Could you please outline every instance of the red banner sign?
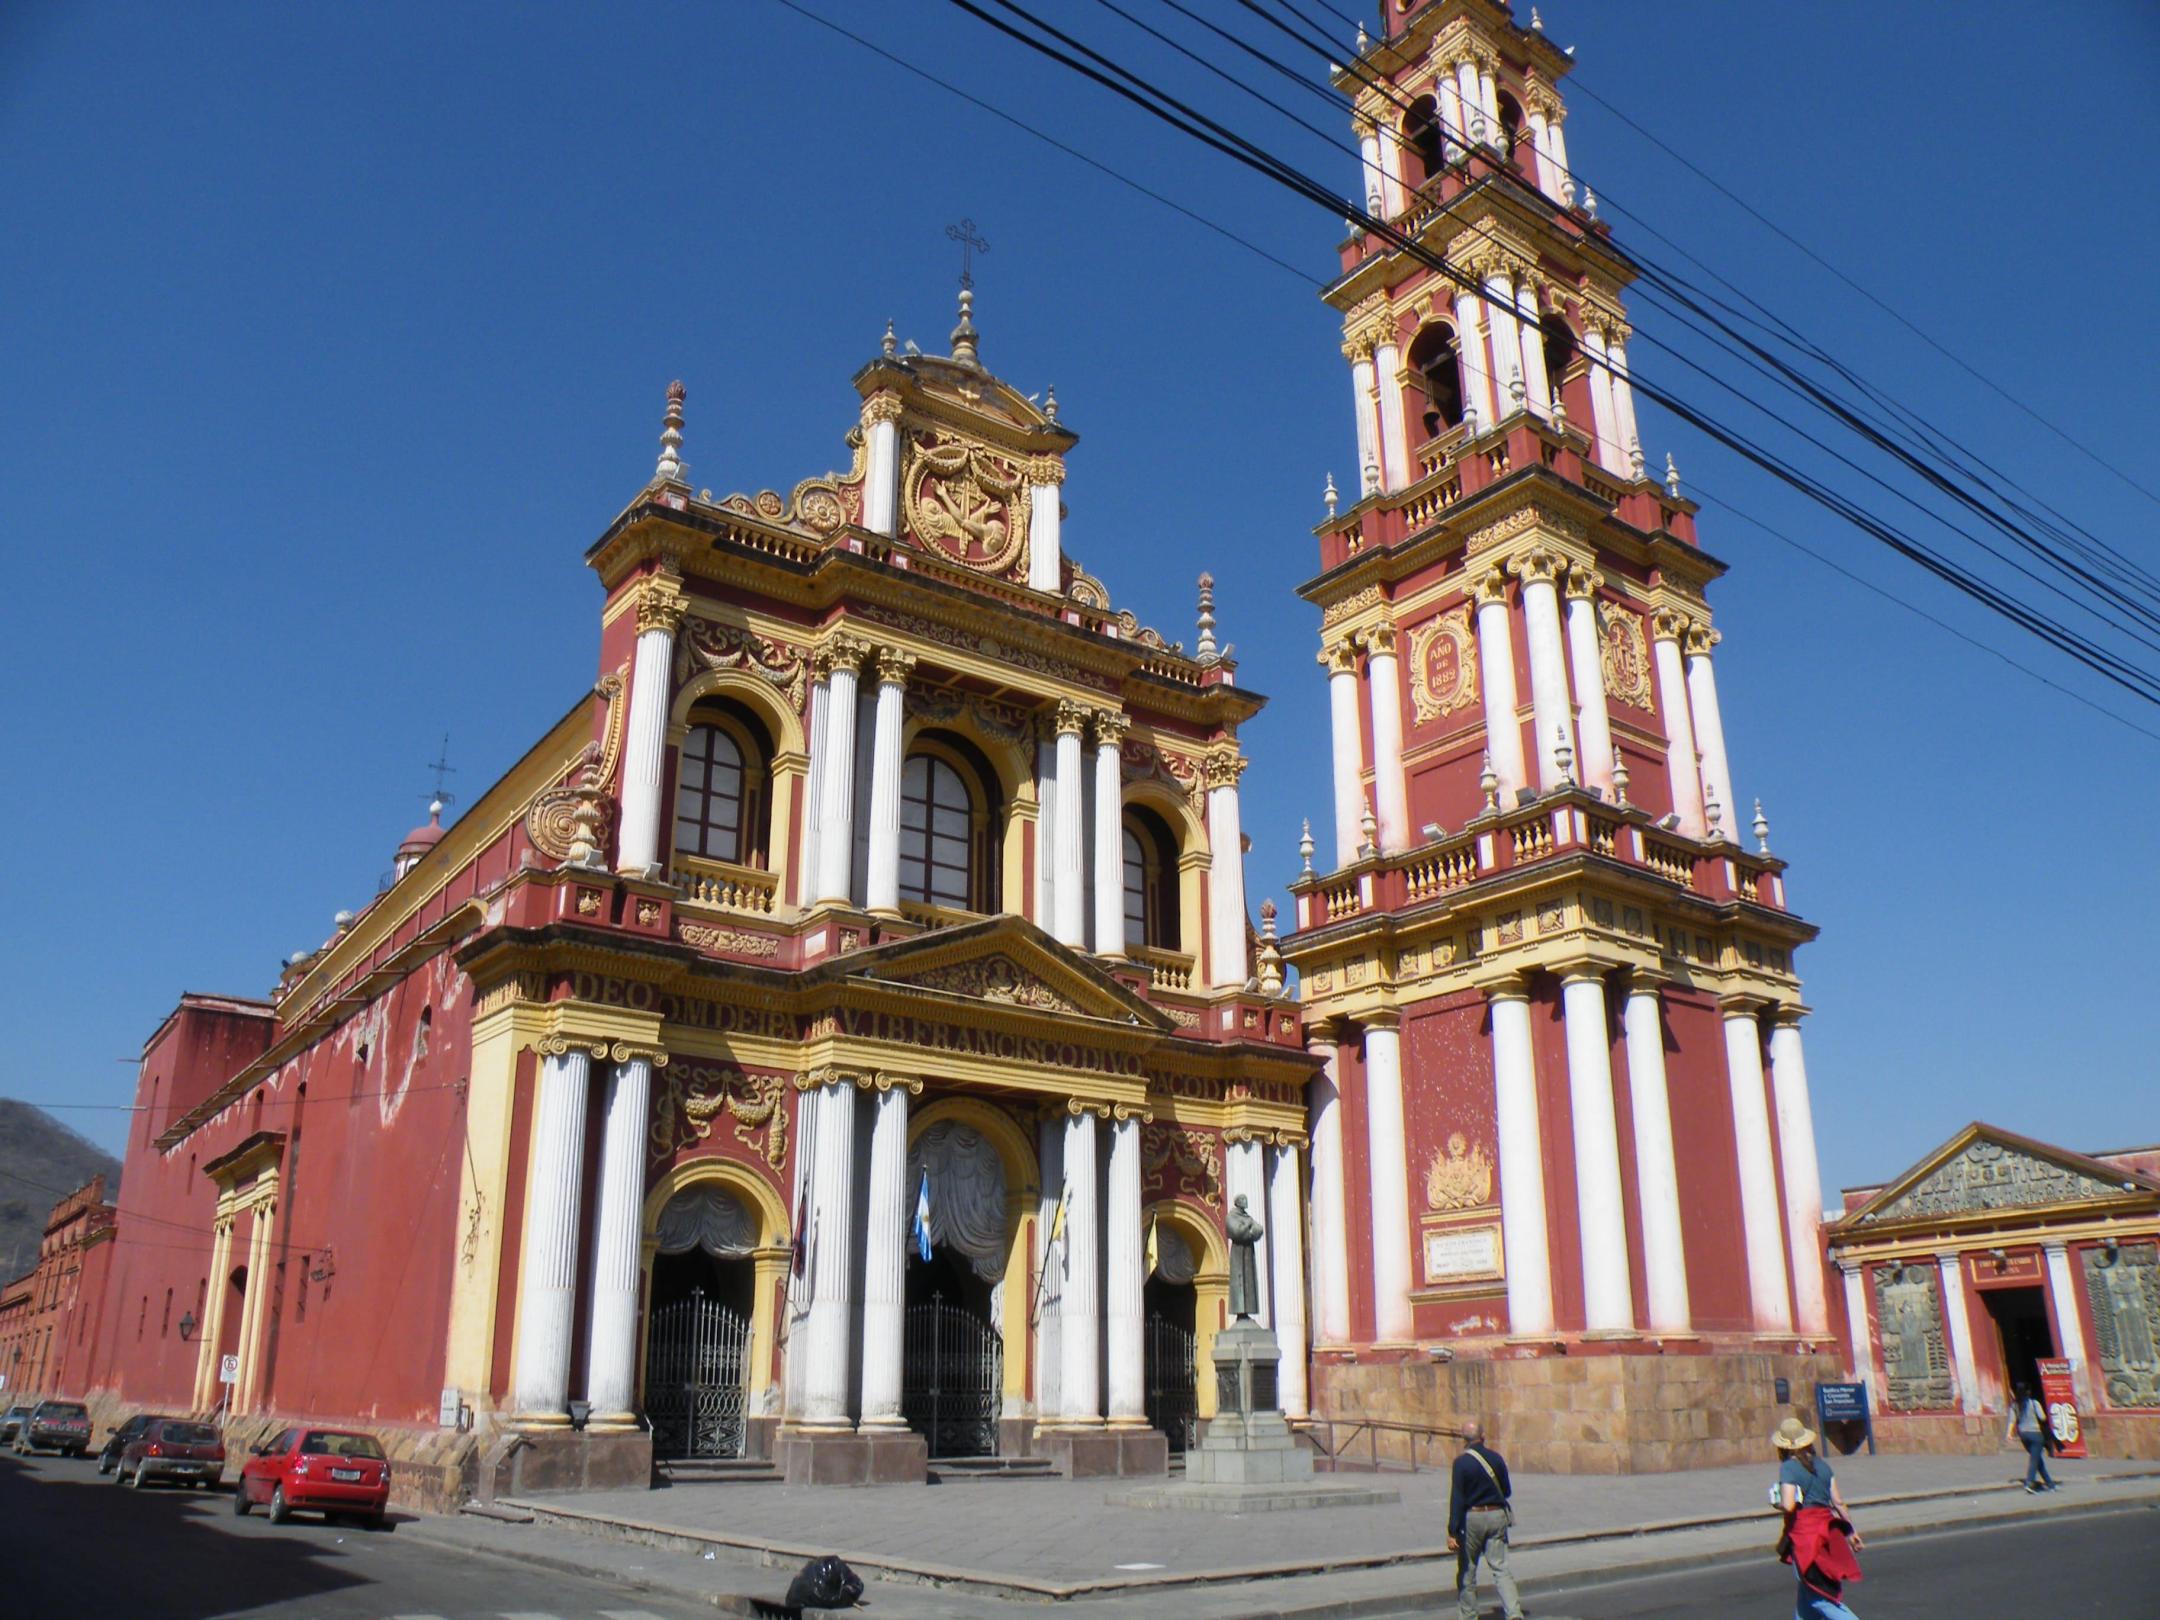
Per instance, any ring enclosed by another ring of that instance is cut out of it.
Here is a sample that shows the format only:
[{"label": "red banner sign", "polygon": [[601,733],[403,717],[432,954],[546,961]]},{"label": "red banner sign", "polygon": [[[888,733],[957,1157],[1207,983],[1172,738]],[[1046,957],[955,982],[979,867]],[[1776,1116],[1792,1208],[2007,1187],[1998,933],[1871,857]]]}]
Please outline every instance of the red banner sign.
[{"label": "red banner sign", "polygon": [[2071,1362],[2060,1359],[2042,1359],[2036,1363],[2041,1387],[2041,1399],[2045,1407],[2051,1432],[2057,1444],[2057,1455],[2069,1458],[2082,1458],[2088,1455],[2073,1383]]}]

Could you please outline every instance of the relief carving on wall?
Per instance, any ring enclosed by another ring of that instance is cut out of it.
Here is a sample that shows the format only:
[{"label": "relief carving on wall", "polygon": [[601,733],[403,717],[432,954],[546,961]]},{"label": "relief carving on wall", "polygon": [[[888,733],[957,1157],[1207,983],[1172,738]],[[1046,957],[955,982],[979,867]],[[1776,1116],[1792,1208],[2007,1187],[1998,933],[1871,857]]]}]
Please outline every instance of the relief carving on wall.
[{"label": "relief carving on wall", "polygon": [[2115,1197],[2121,1193],[2118,1185],[1981,1137],[1970,1143],[1963,1152],[1936,1168],[1890,1202],[1866,1215],[1860,1224],[1879,1224],[1921,1217],[1930,1217]]},{"label": "relief carving on wall", "polygon": [[660,1089],[654,1105],[650,1144],[654,1157],[667,1158],[709,1138],[717,1119],[724,1113],[734,1121],[734,1138],[761,1156],[775,1172],[784,1168],[787,1155],[786,1077],[776,1075],[753,1075],[731,1065],[684,1057],[655,1072]]},{"label": "relief carving on wall", "polygon": [[1478,694],[1476,643],[1467,602],[1414,628],[1410,637],[1410,667],[1411,693],[1416,719],[1421,723],[1445,716],[1476,701]]},{"label": "relief carving on wall", "polygon": [[1599,600],[1596,605],[1604,686],[1609,695],[1649,713],[1656,713],[1650,655],[1641,615]]},{"label": "relief carving on wall", "polygon": [[808,661],[803,649],[761,636],[745,628],[689,617],[676,638],[676,672],[678,683],[693,670],[742,670],[760,677],[783,694],[791,710],[802,712],[808,688]]},{"label": "relief carving on wall", "polygon": [[1436,1151],[1427,1167],[1426,1194],[1429,1209],[1436,1212],[1477,1209],[1493,1203],[1494,1162],[1482,1144],[1471,1146],[1463,1132],[1450,1133],[1443,1151]]},{"label": "relief carving on wall", "polygon": [[2097,1358],[2109,1400],[2118,1407],[2160,1407],[2160,1353],[2156,1353],[2156,1337],[2160,1337],[2160,1243],[2120,1244],[2112,1261],[2103,1247],[2083,1250],[2085,1286],[2094,1321]]},{"label": "relief carving on wall", "polygon": [[1001,953],[905,977],[894,975],[888,982],[977,998],[1006,1005],[1063,1013],[1081,1013],[1085,1010],[1017,965]]},{"label": "relief carving on wall", "polygon": [[573,780],[538,793],[526,808],[526,832],[535,849],[554,861],[598,862],[604,852],[616,804],[609,790],[619,762],[627,705],[622,699],[630,666],[628,662],[600,680],[594,689],[608,706],[602,742],[587,745],[580,770]]},{"label": "relief carving on wall", "polygon": [[1149,1194],[1154,1197],[1193,1196],[1216,1208],[1221,1208],[1221,1163],[1218,1145],[1212,1133],[1190,1130],[1171,1124],[1143,1123],[1141,1144],[1143,1173]]},{"label": "relief carving on wall", "polygon": [[675,926],[676,935],[685,943],[699,949],[717,953],[769,958],[778,956],[780,941],[775,936],[693,923],[677,919]]},{"label": "relief carving on wall", "polygon": [[907,528],[921,544],[967,567],[989,573],[1004,573],[1021,553],[1027,534],[1028,507],[1024,495],[1024,469],[1016,460],[943,432],[915,444],[903,482]]},{"label": "relief carving on wall", "polygon": [[1954,1393],[1938,1289],[1939,1275],[1933,1266],[1917,1264],[1878,1267],[1874,1275],[1886,1384],[1885,1406],[1892,1409],[1944,1408],[1952,1404]]}]

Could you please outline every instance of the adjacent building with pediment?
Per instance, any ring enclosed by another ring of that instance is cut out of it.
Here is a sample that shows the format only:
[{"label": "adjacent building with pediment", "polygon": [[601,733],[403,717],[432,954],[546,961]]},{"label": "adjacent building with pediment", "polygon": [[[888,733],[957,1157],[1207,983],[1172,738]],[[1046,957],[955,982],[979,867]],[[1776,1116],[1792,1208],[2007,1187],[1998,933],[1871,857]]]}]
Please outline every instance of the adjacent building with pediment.
[{"label": "adjacent building with pediment", "polygon": [[2096,1455],[2160,1456],[2160,1147],[2081,1155],[1975,1121],[1886,1186],[1846,1190],[1844,1214],[1826,1229],[1829,1258],[1842,1278],[1852,1368],[1873,1391],[1878,1434],[1900,1449],[1992,1451],[2000,1442],[2015,1385],[2037,1387],[2036,1360],[2069,1360],[2086,1437]]},{"label": "adjacent building with pediment", "polygon": [[644,1480],[650,1464],[764,1458],[798,1481],[922,1480],[930,1457],[989,1456],[1082,1474],[1159,1472],[1213,1409],[1209,1346],[1225,1315],[1225,1207],[1242,1195],[1271,1231],[1269,1313],[1286,1340],[1284,1401],[1303,1411],[1303,1170],[1309,1058],[1271,931],[1250,929],[1242,866],[1239,728],[1262,707],[1213,638],[1207,579],[1192,651],[1138,624],[1060,543],[1069,425],[985,369],[966,291],[947,357],[886,341],[857,374],[846,471],[725,499],[693,486],[683,455],[683,388],[670,390],[656,472],[586,555],[601,588],[596,678],[518,764],[448,828],[437,815],[405,838],[390,886],[287,966],[269,1002],[187,997],[146,1049],[127,1183],[130,1226],[193,1240],[122,1245],[111,1284],[122,1301],[180,1299],[184,1321],[109,1346],[91,1382],[125,1403],[219,1411],[241,1423],[337,1413],[410,1428],[410,1472],[450,1495],[499,1465],[505,1485]]}]

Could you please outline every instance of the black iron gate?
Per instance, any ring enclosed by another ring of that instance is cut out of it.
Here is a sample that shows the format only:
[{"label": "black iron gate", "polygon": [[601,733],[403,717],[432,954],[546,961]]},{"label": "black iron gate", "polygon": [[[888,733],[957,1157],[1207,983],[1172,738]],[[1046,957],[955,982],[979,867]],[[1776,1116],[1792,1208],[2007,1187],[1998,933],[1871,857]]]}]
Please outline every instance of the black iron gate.
[{"label": "black iron gate", "polygon": [[746,1316],[695,1288],[688,1297],[660,1306],[653,1312],[648,1345],[645,1406],[653,1431],[656,1458],[739,1457],[744,1453],[749,1324]]},{"label": "black iron gate", "polygon": [[928,1302],[907,1306],[905,1316],[902,1409],[907,1425],[927,1438],[932,1457],[988,1456],[998,1454],[998,1419],[1002,1402],[1002,1339],[988,1321],[933,1294]]},{"label": "black iron gate", "polygon": [[1150,1424],[1166,1436],[1171,1453],[1181,1453],[1195,1446],[1198,1415],[1195,1373],[1196,1332],[1164,1316],[1151,1313],[1146,1318],[1145,1362],[1146,1412]]}]

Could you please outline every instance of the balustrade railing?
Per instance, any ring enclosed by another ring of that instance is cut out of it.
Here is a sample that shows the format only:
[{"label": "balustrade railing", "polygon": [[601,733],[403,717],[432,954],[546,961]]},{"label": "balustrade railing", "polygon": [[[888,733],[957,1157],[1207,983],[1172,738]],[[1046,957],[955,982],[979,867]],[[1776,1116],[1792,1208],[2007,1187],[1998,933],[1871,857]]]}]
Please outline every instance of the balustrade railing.
[{"label": "balustrade railing", "polygon": [[687,905],[737,913],[768,916],[775,911],[779,875],[765,870],[678,853],[675,857],[676,876]]},{"label": "balustrade railing", "polygon": [[1156,947],[1128,946],[1134,959],[1148,968],[1151,988],[1158,990],[1185,991],[1191,988],[1195,963],[1192,956]]},{"label": "balustrade railing", "polygon": [[1695,888],[1694,858],[1689,851],[1646,835],[1643,839],[1644,864],[1662,877],[1691,890]]},{"label": "balustrade railing", "polygon": [[1414,852],[1403,867],[1406,900],[1415,903],[1469,884],[1477,878],[1480,869],[1474,843],[1466,840],[1455,844]]}]

